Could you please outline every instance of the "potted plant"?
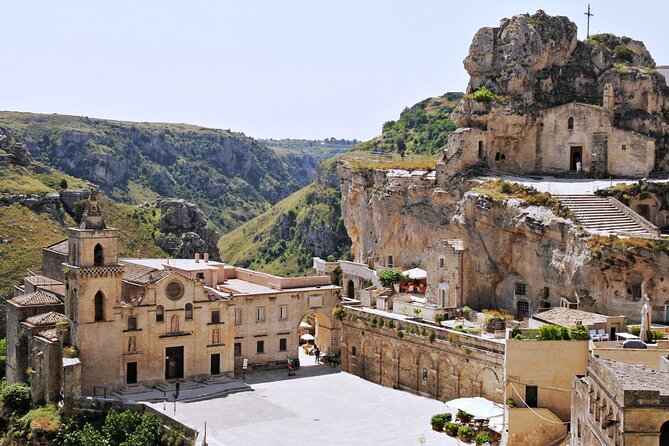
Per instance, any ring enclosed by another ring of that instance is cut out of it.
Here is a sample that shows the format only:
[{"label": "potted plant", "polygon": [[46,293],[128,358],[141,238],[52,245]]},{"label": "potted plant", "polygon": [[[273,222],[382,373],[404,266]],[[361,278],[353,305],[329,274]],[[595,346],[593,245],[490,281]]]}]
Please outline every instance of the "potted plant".
[{"label": "potted plant", "polygon": [[506,402],[506,405],[510,408],[515,408],[516,406],[515,402],[512,398],[508,398]]},{"label": "potted plant", "polygon": [[471,440],[473,436],[473,431],[471,427],[467,426],[460,426],[457,431],[457,435],[459,439],[465,442],[471,442]]},{"label": "potted plant", "polygon": [[465,424],[469,422],[470,422],[473,417],[473,416],[465,411],[458,409],[456,416],[456,419],[460,421],[461,423]]},{"label": "potted plant", "polygon": [[438,431],[442,431],[444,427],[445,422],[441,415],[434,415],[431,419],[431,426],[433,430]]},{"label": "potted plant", "polygon": [[490,436],[484,433],[479,433],[475,438],[475,442],[477,446],[480,446],[486,443],[490,443]]},{"label": "potted plant", "polygon": [[458,424],[451,422],[446,422],[444,425],[444,431],[445,431],[447,435],[454,437],[458,434],[459,427]]}]

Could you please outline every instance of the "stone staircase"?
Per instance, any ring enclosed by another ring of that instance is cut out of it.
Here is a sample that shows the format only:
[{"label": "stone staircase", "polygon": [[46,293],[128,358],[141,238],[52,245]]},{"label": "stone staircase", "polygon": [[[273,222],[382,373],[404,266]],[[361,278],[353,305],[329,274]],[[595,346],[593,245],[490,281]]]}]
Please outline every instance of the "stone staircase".
[{"label": "stone staircase", "polygon": [[600,232],[631,237],[652,238],[660,238],[660,233],[659,229],[616,199],[612,197],[602,197],[595,195],[555,195],[565,207],[572,211],[576,220],[587,229]]}]

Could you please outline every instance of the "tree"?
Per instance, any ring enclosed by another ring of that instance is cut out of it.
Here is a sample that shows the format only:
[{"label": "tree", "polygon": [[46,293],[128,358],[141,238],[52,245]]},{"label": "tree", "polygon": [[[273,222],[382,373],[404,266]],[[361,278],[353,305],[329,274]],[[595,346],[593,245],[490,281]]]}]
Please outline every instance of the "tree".
[{"label": "tree", "polygon": [[389,268],[377,273],[377,277],[383,286],[392,290],[394,284],[399,283],[404,279],[402,272],[398,269],[391,269]]}]

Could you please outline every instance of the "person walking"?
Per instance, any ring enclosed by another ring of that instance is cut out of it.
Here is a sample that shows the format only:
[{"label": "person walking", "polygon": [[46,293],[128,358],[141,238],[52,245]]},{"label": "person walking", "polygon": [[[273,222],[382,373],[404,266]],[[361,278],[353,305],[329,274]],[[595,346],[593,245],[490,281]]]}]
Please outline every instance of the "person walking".
[{"label": "person walking", "polygon": [[582,165],[580,161],[577,161],[576,164],[576,170],[577,174],[580,174],[582,169]]},{"label": "person walking", "polygon": [[175,391],[174,398],[175,400],[178,399],[180,390],[180,381],[178,378],[175,384]]},{"label": "person walking", "polygon": [[314,353],[315,355],[315,362],[318,363],[319,363],[320,357],[320,351],[317,346]]}]

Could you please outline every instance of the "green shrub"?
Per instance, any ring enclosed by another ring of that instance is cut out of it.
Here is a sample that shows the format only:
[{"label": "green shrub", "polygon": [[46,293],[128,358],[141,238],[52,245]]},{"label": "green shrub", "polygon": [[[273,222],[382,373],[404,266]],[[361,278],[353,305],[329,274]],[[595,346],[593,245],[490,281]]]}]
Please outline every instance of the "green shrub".
[{"label": "green shrub", "polygon": [[444,425],[444,431],[448,433],[449,435],[453,436],[457,435],[459,429],[459,425],[455,423],[451,422],[446,422]]},{"label": "green shrub", "polygon": [[619,45],[614,48],[613,53],[614,57],[629,63],[633,63],[634,53],[632,49],[624,45]]},{"label": "green shrub", "polygon": [[31,398],[31,391],[29,386],[23,383],[17,383],[5,387],[1,395],[3,408],[15,417],[20,417],[26,414],[30,410]]},{"label": "green shrub", "polygon": [[470,421],[471,420],[473,416],[465,411],[458,409],[457,413],[456,414],[456,419],[462,422],[462,423],[466,423]]},{"label": "green shrub", "polygon": [[465,426],[461,426],[458,428],[458,432],[457,434],[459,438],[467,439],[472,437],[473,433],[473,431],[471,427]]},{"label": "green shrub", "polygon": [[345,309],[341,306],[337,306],[332,309],[332,314],[336,319],[340,320],[343,320],[346,314]]},{"label": "green shrub", "polygon": [[395,324],[393,320],[390,320],[388,323],[387,327],[391,329],[394,329],[395,328]]},{"label": "green shrub", "polygon": [[571,327],[569,330],[569,335],[572,340],[589,340],[590,336],[588,330],[582,325],[576,325],[578,326]]},{"label": "green shrub", "polygon": [[496,95],[490,90],[487,87],[483,86],[473,92],[472,97],[473,100],[479,102],[489,102],[493,100],[497,99],[497,95]]},{"label": "green shrub", "polygon": [[393,285],[397,283],[404,279],[404,276],[401,271],[402,270],[389,268],[382,271],[377,274],[379,280],[384,287],[388,288],[392,288]]},{"label": "green shrub", "polygon": [[431,426],[436,430],[443,430],[445,420],[439,416],[436,415],[431,418]]},{"label": "green shrub", "polygon": [[435,340],[436,336],[434,332],[431,332],[428,337],[429,340],[432,344]]},{"label": "green shrub", "polygon": [[541,340],[559,340],[563,339],[562,336],[562,332],[561,327],[556,325],[551,324],[547,324],[540,327],[538,331],[538,338]]},{"label": "green shrub", "polygon": [[436,323],[439,325],[441,325],[441,321],[442,322],[446,319],[444,315],[440,314],[435,314],[434,318],[433,318],[435,323]]},{"label": "green shrub", "polygon": [[487,434],[483,433],[479,433],[475,438],[475,443],[478,445],[482,445],[488,442],[490,442],[490,438]]},{"label": "green shrub", "polygon": [[509,194],[514,192],[514,189],[512,184],[508,182],[504,181],[502,181],[500,187],[501,192],[505,194]]},{"label": "green shrub", "polygon": [[68,187],[68,183],[66,179],[64,178],[62,179],[61,179],[59,183],[59,187],[62,189],[67,189]]}]

